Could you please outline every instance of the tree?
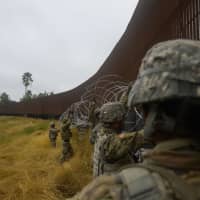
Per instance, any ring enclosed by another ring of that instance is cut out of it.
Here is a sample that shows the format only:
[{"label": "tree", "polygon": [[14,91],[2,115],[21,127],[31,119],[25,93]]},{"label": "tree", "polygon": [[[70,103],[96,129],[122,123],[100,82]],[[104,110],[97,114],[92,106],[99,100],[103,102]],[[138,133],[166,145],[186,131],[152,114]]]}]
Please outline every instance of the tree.
[{"label": "tree", "polygon": [[2,104],[6,104],[10,102],[10,100],[9,95],[5,92],[3,92],[0,96],[0,103]]},{"label": "tree", "polygon": [[29,90],[27,90],[25,94],[20,100],[22,102],[26,102],[31,100],[33,96],[31,91]]},{"label": "tree", "polygon": [[45,91],[43,92],[38,93],[40,94],[33,94],[32,99],[36,99],[42,97],[48,97],[46,96],[54,95],[54,93],[53,92],[49,92],[49,93]]},{"label": "tree", "polygon": [[22,81],[25,88],[25,97],[26,95],[26,94],[28,90],[28,88],[31,84],[33,82],[32,75],[30,72],[25,72],[22,76]]},{"label": "tree", "polygon": [[38,97],[45,97],[50,95],[45,91],[42,93],[42,92],[38,94]]}]

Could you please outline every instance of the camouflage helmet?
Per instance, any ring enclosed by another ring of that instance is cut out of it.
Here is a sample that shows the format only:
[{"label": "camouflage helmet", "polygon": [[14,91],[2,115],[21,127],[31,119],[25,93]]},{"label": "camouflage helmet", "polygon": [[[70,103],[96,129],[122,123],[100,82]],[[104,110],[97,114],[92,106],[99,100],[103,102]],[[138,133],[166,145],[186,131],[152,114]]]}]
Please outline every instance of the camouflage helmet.
[{"label": "camouflage helmet", "polygon": [[189,97],[200,98],[200,42],[191,40],[180,40],[173,40],[159,43],[152,47],[146,54],[142,62],[141,67],[139,71],[138,77],[133,86],[129,95],[128,106],[139,104],[143,104],[149,102],[155,102],[162,101],[170,99],[175,99]]},{"label": "camouflage helmet", "polygon": [[111,103],[107,103],[102,106],[100,110],[100,114],[99,118],[101,122],[106,123],[112,123],[114,122],[123,120],[125,114],[125,110],[123,104],[119,102],[109,102]]}]

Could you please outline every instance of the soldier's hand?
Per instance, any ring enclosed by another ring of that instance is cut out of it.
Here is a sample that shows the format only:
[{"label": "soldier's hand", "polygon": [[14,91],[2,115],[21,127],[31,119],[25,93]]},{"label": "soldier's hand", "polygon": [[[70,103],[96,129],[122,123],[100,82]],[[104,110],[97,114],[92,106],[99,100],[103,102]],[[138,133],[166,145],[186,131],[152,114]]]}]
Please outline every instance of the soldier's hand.
[{"label": "soldier's hand", "polygon": [[121,139],[122,139],[126,137],[125,133],[121,133],[117,136]]},{"label": "soldier's hand", "polygon": [[135,138],[137,136],[137,132],[123,132],[117,135],[120,139],[124,139],[129,138],[127,139],[131,138]]},{"label": "soldier's hand", "polygon": [[121,183],[121,179],[119,175],[113,175],[111,176],[101,176],[97,178],[84,188],[79,195],[79,200],[118,200],[122,199],[122,191],[123,187]]}]

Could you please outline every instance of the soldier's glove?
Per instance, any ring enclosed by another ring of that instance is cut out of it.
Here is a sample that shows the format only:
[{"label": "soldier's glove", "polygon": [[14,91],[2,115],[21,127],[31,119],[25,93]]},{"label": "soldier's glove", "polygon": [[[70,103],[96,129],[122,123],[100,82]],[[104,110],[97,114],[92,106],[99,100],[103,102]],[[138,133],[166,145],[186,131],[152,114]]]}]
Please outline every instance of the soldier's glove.
[{"label": "soldier's glove", "polygon": [[121,179],[119,175],[113,175],[111,176],[101,176],[97,178],[84,188],[79,195],[79,200],[120,200],[124,198],[122,198],[123,192],[123,187]]}]

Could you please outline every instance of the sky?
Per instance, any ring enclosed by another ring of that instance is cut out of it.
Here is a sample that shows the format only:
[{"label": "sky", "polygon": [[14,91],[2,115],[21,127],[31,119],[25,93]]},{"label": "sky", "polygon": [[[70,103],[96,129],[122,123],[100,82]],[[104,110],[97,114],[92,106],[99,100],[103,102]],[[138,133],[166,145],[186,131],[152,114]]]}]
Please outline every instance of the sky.
[{"label": "sky", "polygon": [[22,83],[22,77],[23,73],[28,72],[32,73],[33,83],[30,89],[36,94],[44,91],[57,93],[69,90],[79,85],[93,75],[98,70],[109,55],[116,44],[124,32],[136,7],[138,0],[44,0],[7,0],[5,1],[0,1],[0,94],[4,92],[8,93],[11,99],[17,101],[24,95],[24,87]]}]

